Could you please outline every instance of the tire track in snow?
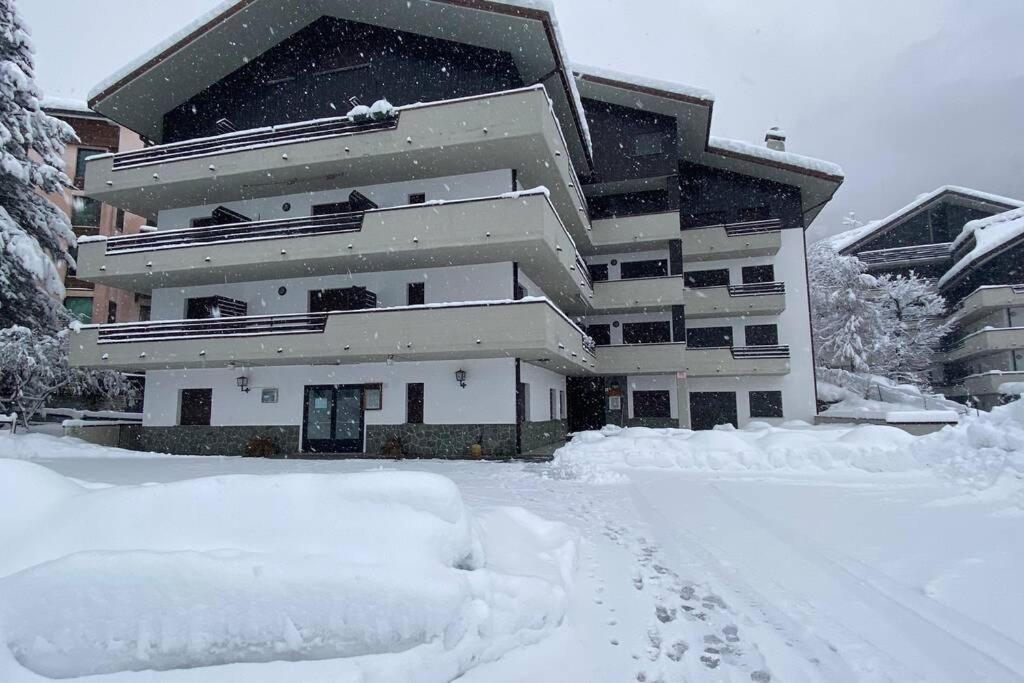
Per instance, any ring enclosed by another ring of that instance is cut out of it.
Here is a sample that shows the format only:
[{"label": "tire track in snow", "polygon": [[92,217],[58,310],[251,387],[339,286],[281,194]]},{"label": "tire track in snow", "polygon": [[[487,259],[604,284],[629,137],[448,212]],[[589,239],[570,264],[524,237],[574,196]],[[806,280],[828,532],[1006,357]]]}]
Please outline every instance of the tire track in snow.
[{"label": "tire track in snow", "polygon": [[[880,612],[888,617],[898,619],[907,626],[902,632],[915,640],[925,656],[933,660],[951,681],[1024,681],[1024,647],[1012,639],[922,594],[916,594],[889,577],[860,561],[829,548],[799,532],[784,527],[723,490],[716,484],[710,482],[709,487],[717,497],[745,518],[842,582],[850,593],[858,596],[868,607],[878,607]],[[927,633],[922,636],[922,625]]]}]

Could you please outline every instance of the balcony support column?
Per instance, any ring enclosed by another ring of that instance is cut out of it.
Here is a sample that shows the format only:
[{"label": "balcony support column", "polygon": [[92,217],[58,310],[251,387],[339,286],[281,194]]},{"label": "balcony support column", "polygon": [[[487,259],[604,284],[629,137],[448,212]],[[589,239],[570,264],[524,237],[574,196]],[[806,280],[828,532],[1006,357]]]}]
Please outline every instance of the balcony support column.
[{"label": "balcony support column", "polygon": [[684,372],[679,372],[677,375],[677,410],[679,425],[679,429],[689,429],[691,424],[690,415],[688,381]]}]

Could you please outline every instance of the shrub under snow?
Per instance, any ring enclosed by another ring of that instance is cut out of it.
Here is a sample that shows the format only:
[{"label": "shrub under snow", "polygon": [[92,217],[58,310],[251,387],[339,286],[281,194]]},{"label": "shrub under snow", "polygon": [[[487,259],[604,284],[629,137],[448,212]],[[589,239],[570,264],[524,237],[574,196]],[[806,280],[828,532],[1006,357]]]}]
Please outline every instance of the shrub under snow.
[{"label": "shrub under snow", "polygon": [[[431,474],[392,472],[337,475],[224,476],[166,484],[86,489],[49,470],[27,462],[0,459],[0,680],[12,682],[121,672],[163,670],[228,665],[217,672],[218,680],[252,679],[245,663],[302,661],[299,670],[259,669],[273,679],[390,681],[454,679],[477,664],[543,638],[562,621],[576,547],[566,527],[544,521],[521,509],[498,509],[474,519],[451,480]],[[123,672],[116,680],[135,680]]]}]

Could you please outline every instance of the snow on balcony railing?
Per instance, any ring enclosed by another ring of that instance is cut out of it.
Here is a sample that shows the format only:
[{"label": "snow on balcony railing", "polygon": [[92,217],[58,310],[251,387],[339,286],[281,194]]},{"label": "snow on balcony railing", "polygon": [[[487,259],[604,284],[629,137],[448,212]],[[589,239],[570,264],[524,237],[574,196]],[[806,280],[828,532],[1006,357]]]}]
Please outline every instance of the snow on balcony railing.
[{"label": "snow on balcony railing", "polygon": [[734,297],[765,296],[785,293],[785,282],[767,282],[765,283],[752,283],[728,286],[729,296]]},{"label": "snow on balcony railing", "polygon": [[765,358],[790,359],[790,347],[785,345],[780,346],[759,346],[731,347],[731,352],[734,359],[759,358]]},{"label": "snow on balcony railing", "polygon": [[398,128],[398,114],[383,121],[354,122],[346,116],[263,128],[149,147],[139,150],[114,154],[112,167],[114,171],[179,160],[297,142],[304,142]]},{"label": "snow on balcony railing", "polygon": [[366,212],[360,211],[288,219],[247,222],[217,225],[205,227],[170,230],[108,238],[105,243],[107,255],[163,249],[187,247],[205,244],[302,236],[361,231]]},{"label": "snow on balcony railing", "polygon": [[943,260],[952,258],[952,243],[939,243],[933,244],[866,251],[858,253],[858,258],[867,265],[878,265],[924,261]]},{"label": "snow on balcony railing", "polygon": [[722,221],[716,222],[714,218],[722,215],[718,213],[695,216],[684,224],[684,229],[689,230],[720,228],[724,229],[729,237],[733,237],[746,235],[781,231],[783,227],[782,221],[776,218],[770,219],[736,222],[731,223]]}]

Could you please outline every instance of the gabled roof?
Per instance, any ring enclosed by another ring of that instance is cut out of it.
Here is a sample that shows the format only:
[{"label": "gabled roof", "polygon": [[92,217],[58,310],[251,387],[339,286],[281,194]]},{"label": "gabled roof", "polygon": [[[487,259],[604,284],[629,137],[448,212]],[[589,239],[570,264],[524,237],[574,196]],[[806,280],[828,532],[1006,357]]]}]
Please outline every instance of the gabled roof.
[{"label": "gabled roof", "polygon": [[948,200],[974,203],[989,206],[995,211],[1004,211],[1011,208],[1024,206],[1024,202],[964,187],[948,185],[918,196],[915,201],[901,208],[884,219],[873,221],[863,226],[838,234],[827,239],[836,250],[848,254],[855,252],[867,242],[883,234],[909,218],[937,203]]},{"label": "gabled roof", "polygon": [[676,117],[680,159],[798,187],[801,191],[806,226],[810,224],[838,189],[845,178],[842,169],[833,163],[744,142],[711,136],[710,132],[715,98],[713,94],[701,88],[628,74],[597,67],[574,64],[573,68],[583,97],[669,116]]},{"label": "gabled roof", "polygon": [[316,2],[287,0],[226,0],[103,81],[89,93],[89,107],[155,141],[160,142],[162,115],[320,18],[328,16],[509,52],[527,84],[544,83],[576,164],[583,169],[591,166],[590,136],[550,0],[320,0]]},{"label": "gabled roof", "polygon": [[1008,248],[1012,248],[1024,238],[1024,206],[983,219],[972,221],[966,224],[963,230],[954,243],[954,248],[959,248],[973,237],[975,241],[975,247],[960,258],[942,277],[939,282],[940,288],[945,288],[953,284],[963,276],[970,267],[981,264]]}]

